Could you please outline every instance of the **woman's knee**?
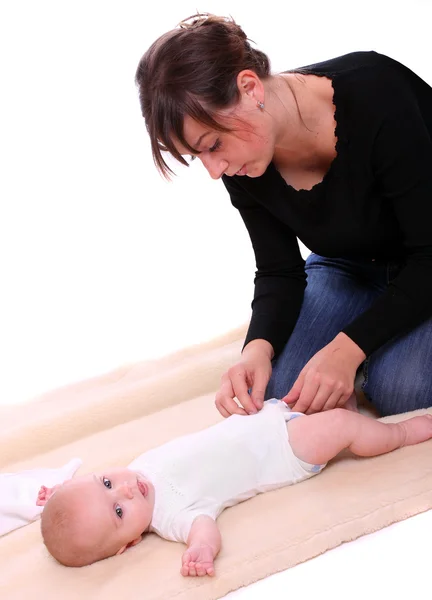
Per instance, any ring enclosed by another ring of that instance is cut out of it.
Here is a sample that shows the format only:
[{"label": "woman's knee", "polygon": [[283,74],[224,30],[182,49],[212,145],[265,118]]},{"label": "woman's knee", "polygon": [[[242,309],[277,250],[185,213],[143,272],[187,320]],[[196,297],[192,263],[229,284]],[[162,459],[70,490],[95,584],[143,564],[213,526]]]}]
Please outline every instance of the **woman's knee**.
[{"label": "woman's knee", "polygon": [[412,360],[408,357],[403,361],[392,361],[392,354],[388,354],[374,359],[373,355],[367,360],[365,367],[365,378],[362,387],[364,392],[381,416],[385,416],[402,413],[432,406],[432,370],[423,367],[424,363],[417,360]]},{"label": "woman's knee", "polygon": [[272,376],[267,389],[266,398],[276,397],[280,398],[288,393],[303,368],[312,357],[327,344],[350,322],[369,307],[379,293],[374,285],[365,283],[357,272],[358,267],[348,261],[324,259],[312,254],[307,261],[307,285],[301,310],[295,327],[286,345],[275,363]]}]

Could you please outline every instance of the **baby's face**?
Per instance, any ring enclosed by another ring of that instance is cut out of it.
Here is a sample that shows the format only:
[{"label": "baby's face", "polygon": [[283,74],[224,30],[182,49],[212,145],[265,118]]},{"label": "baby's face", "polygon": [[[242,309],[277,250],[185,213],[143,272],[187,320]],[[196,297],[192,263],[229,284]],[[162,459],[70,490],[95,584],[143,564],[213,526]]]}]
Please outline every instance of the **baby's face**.
[{"label": "baby's face", "polygon": [[82,517],[82,535],[96,544],[102,540],[117,547],[116,553],[121,553],[129,546],[139,542],[143,533],[148,530],[151,523],[153,513],[155,492],[152,484],[135,471],[123,468],[107,469],[100,473],[87,475],[70,480],[63,484],[65,489],[70,492],[70,502],[75,503],[74,507]]}]

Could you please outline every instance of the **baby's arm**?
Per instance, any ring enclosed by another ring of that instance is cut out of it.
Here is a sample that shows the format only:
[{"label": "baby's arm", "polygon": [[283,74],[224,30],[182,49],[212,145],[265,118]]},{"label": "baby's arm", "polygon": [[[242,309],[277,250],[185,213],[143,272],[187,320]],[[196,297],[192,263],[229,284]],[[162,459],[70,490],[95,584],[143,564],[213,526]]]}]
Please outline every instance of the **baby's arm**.
[{"label": "baby's arm", "polygon": [[214,567],[214,560],[220,550],[221,544],[221,537],[219,529],[214,519],[206,515],[201,515],[194,520],[188,537],[187,544],[188,548],[183,555],[181,573],[184,576],[202,576],[207,575],[214,576],[215,572]]},{"label": "baby's arm", "polygon": [[390,452],[403,446],[417,444],[432,438],[432,415],[425,415],[414,417],[398,423],[384,423],[357,413],[338,408],[327,411],[293,419],[288,422],[287,426],[290,443],[294,453],[299,459],[312,464],[323,464],[335,457],[339,452],[346,448],[359,456],[371,457]]}]

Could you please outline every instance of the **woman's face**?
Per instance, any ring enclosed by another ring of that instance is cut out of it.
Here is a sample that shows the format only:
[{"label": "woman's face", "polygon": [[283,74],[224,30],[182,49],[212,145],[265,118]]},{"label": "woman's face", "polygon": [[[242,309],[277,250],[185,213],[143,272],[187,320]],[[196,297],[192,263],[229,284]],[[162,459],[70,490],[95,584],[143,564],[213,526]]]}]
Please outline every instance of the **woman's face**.
[{"label": "woman's face", "polygon": [[[229,176],[240,175],[246,175],[250,177],[258,177],[264,173],[273,157],[275,142],[270,120],[264,111],[260,110],[256,104],[256,100],[244,93],[241,99],[234,109],[229,109],[219,113],[217,117],[219,122],[233,130],[228,133],[215,131],[187,116],[184,121],[184,134],[187,141],[190,145],[201,152],[197,155],[213,179],[218,179],[224,174]],[[181,154],[190,154],[187,150],[177,145]]]}]

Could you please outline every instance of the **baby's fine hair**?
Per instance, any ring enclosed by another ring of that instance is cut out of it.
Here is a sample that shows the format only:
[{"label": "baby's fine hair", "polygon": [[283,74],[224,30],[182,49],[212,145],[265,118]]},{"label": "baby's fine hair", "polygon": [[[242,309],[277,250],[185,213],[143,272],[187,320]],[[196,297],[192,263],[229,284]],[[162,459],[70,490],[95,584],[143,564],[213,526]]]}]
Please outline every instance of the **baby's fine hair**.
[{"label": "baby's fine hair", "polygon": [[44,507],[41,517],[41,532],[45,546],[50,554],[60,563],[65,566],[76,567],[82,567],[112,555],[112,549],[99,546],[90,545],[82,536],[77,536],[78,530],[82,525],[80,521],[81,515],[73,507],[73,503],[69,501],[69,492],[61,489],[48,500]]},{"label": "baby's fine hair", "polygon": [[235,105],[239,99],[237,76],[242,70],[251,69],[263,80],[270,76],[270,63],[266,54],[259,50],[252,48],[246,35],[232,18],[220,17],[207,13],[200,13],[181,21],[176,28],[164,34],[155,41],[140,60],[135,79],[138,88],[142,113],[150,137],[153,157],[156,167],[167,179],[173,172],[163,158],[162,152],[167,151],[182,164],[188,164],[176,148],[172,138],[177,140],[194,155],[200,153],[185,140],[183,130],[184,117],[188,116],[217,131],[226,132],[230,130],[217,121],[217,111]]}]

